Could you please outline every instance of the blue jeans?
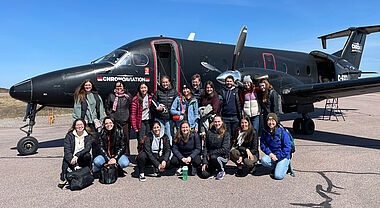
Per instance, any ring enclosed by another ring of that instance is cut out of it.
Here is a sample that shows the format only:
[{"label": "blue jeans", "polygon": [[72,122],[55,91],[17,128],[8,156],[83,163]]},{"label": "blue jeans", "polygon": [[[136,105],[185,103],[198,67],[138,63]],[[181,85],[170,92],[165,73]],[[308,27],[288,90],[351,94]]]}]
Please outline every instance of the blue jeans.
[{"label": "blue jeans", "polygon": [[172,145],[173,126],[173,121],[171,120],[165,120],[157,119],[158,118],[154,119],[159,122],[161,125],[161,134],[163,130],[164,132],[168,137],[170,141],[170,145]]},{"label": "blue jeans", "polygon": [[[94,165],[93,169],[95,173],[96,172],[99,171],[105,162],[105,158],[101,155],[98,155],[94,160]],[[130,163],[130,162],[127,156],[126,155],[122,155],[118,160],[117,162],[120,167],[123,168],[127,167]]]},{"label": "blue jeans", "polygon": [[275,169],[274,176],[275,179],[282,180],[285,176],[287,172],[290,162],[290,160],[286,158],[283,159],[279,161],[274,161],[267,155],[266,155],[262,157],[261,162],[263,166],[273,168],[271,169]]},{"label": "blue jeans", "polygon": [[229,117],[225,116],[227,117],[222,117],[222,119],[225,125],[227,130],[229,133],[232,139],[232,137],[234,137],[235,132],[238,127],[239,123],[239,121],[237,117],[238,116],[227,116]]},{"label": "blue jeans", "polygon": [[[253,116],[255,117],[250,117],[250,120],[252,125],[255,129],[257,133],[259,132],[260,124],[260,116]],[[260,136],[262,135],[257,135]]]}]

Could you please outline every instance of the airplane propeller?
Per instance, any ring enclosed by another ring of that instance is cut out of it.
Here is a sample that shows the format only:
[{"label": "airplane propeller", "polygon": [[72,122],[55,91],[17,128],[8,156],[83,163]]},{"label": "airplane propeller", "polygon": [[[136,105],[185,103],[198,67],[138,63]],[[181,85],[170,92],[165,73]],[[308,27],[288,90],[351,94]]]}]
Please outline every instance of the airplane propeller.
[{"label": "airplane propeller", "polygon": [[245,26],[244,25],[239,34],[239,36],[236,44],[234,50],[232,62],[232,66],[231,70],[228,70],[222,73],[219,69],[212,65],[206,62],[201,62],[201,65],[208,69],[208,70],[221,73],[216,79],[219,82],[223,84],[225,79],[228,75],[232,75],[239,84],[241,79],[241,73],[236,70],[239,57],[244,47],[245,42],[247,34],[247,27]]},{"label": "airplane propeller", "polygon": [[244,47],[245,42],[247,34],[247,27],[245,26],[244,25],[239,34],[239,36],[237,42],[235,46],[233,58],[232,65],[232,70],[236,70],[237,62],[238,64],[238,59]]}]

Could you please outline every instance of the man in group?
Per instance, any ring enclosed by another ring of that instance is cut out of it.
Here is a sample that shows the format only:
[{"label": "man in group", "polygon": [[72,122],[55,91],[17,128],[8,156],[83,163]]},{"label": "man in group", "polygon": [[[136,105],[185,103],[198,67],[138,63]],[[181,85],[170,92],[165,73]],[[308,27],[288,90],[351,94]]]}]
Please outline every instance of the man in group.
[{"label": "man in group", "polygon": [[199,74],[194,74],[191,78],[191,93],[193,97],[197,99],[198,103],[200,103],[201,96],[202,92],[201,85],[201,78]]},{"label": "man in group", "polygon": [[226,77],[225,81],[225,85],[221,91],[220,94],[222,97],[222,107],[221,111],[223,122],[225,123],[227,130],[230,134],[231,135],[235,135],[235,132],[238,126],[239,121],[241,117],[242,110],[241,106],[241,102],[239,96],[239,92],[237,87],[235,87],[234,77],[230,75]]}]

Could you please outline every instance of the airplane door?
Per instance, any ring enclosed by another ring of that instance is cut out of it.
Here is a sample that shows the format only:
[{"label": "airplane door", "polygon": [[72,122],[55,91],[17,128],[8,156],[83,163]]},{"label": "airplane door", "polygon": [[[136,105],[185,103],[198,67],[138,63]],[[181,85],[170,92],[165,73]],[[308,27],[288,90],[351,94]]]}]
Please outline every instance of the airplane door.
[{"label": "airplane door", "polygon": [[179,91],[180,87],[180,63],[178,46],[176,42],[172,40],[168,39],[162,39],[160,40],[155,40],[151,42],[151,44],[154,56],[154,70],[155,74],[154,81],[154,91],[156,91],[158,86],[160,82],[160,77],[165,75],[170,77],[173,88]]},{"label": "airplane door", "polygon": [[276,70],[276,66],[275,59],[273,55],[274,54],[268,53],[263,53],[264,67],[266,69],[271,69]]}]

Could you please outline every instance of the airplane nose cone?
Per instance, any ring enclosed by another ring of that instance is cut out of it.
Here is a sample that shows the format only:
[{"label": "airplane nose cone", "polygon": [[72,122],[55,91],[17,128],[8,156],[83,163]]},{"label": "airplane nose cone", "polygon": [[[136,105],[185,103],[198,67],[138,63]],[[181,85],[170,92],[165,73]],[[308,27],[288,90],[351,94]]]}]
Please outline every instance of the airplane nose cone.
[{"label": "airplane nose cone", "polygon": [[32,81],[33,80],[29,79],[27,80],[26,80],[17,84],[16,84],[10,88],[9,92],[10,96],[14,98],[22,101],[29,102],[32,100]]}]

